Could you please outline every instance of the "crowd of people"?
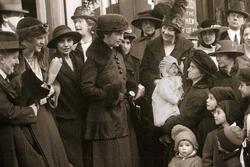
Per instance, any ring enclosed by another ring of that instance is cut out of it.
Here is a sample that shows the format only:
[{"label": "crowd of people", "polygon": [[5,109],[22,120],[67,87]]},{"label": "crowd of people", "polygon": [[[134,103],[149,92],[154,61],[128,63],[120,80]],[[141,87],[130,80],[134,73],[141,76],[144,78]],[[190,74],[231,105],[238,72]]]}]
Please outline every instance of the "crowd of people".
[{"label": "crowd of people", "polygon": [[250,23],[246,19],[250,16],[246,11],[244,1],[234,1],[226,11],[228,26],[221,26],[214,20],[207,19],[200,23],[199,27],[189,35],[199,38],[199,45],[195,47],[191,40],[185,38],[182,34],[182,29],[186,26],[183,17],[187,4],[187,0],[177,0],[156,4],[152,10],[140,12],[130,24],[141,31],[139,38],[134,34],[126,18],[119,14],[107,14],[96,17],[86,3],[76,8],[74,14],[71,18],[74,23],[75,31],[65,25],[59,25],[53,31],[51,39],[46,43],[48,32],[48,25],[33,17],[23,17],[29,11],[22,9],[21,0],[15,0],[11,4],[1,0],[0,11],[0,124],[0,167],[163,167],[245,167],[250,166],[250,56]]}]

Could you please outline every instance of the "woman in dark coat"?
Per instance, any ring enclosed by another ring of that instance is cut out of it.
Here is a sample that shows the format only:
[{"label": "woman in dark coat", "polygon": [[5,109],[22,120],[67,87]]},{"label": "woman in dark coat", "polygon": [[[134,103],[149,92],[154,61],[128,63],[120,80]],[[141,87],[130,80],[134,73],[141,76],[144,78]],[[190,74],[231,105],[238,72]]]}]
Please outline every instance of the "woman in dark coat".
[{"label": "woman in dark coat", "polygon": [[18,57],[19,51],[23,49],[19,44],[18,38],[16,34],[9,32],[0,32],[0,45],[2,46],[0,50],[0,112],[0,132],[1,136],[0,141],[0,167],[31,167],[36,166],[41,167],[45,167],[45,163],[38,152],[31,145],[24,135],[21,129],[22,126],[28,126],[36,123],[37,119],[37,107],[33,104],[26,107],[22,107],[18,106],[16,102],[17,94],[10,84],[8,76],[12,74],[14,70],[14,66],[19,64]]},{"label": "woman in dark coat", "polygon": [[83,167],[83,137],[84,109],[84,103],[81,95],[80,84],[80,75],[83,64],[81,60],[72,49],[73,44],[79,42],[81,38],[81,34],[77,32],[73,32],[70,28],[64,25],[62,25],[55,28],[53,32],[53,37],[47,46],[50,48],[56,49],[56,53],[52,56],[52,60],[56,57],[62,59],[62,65],[58,74],[56,77],[56,81],[60,84],[60,94],[58,98],[58,104],[55,110],[55,119],[56,119],[59,132],[62,138],[66,153],[71,164],[75,167]]},{"label": "woman in dark coat", "polygon": [[20,96],[19,103],[21,105],[26,106],[35,102],[39,109],[37,117],[37,123],[29,126],[24,126],[22,129],[26,137],[38,153],[40,153],[47,167],[66,167],[70,166],[64,148],[63,144],[54,120],[52,114],[51,110],[54,102],[50,98],[54,91],[54,86],[47,85],[47,58],[41,51],[45,44],[46,26],[38,20],[30,17],[26,17],[19,22],[17,26],[17,31],[21,44],[25,46],[25,48],[22,52],[22,54],[19,58],[20,64],[16,70],[15,76],[12,80],[12,83]]},{"label": "woman in dark coat", "polygon": [[[231,87],[234,91],[236,96],[236,103],[237,101],[239,107],[244,106],[240,103],[243,103],[243,98],[242,100],[240,92],[238,89],[240,82],[238,78],[239,72],[239,66],[237,61],[236,60],[237,57],[244,55],[244,53],[239,49],[237,44],[230,40],[221,40],[223,41],[218,41],[219,47],[218,46],[215,53],[211,53],[214,57],[215,55],[218,62],[219,71],[215,72],[215,77],[213,78],[214,86],[227,86]],[[240,113],[235,113],[235,117],[237,117],[237,122],[239,126],[242,126],[243,114],[242,112],[238,112]]]},{"label": "woman in dark coat", "polygon": [[207,116],[208,112],[206,109],[206,100],[208,96],[208,90],[212,85],[210,81],[213,74],[217,71],[217,67],[213,61],[204,51],[200,50],[195,50],[192,58],[191,56],[191,61],[190,65],[188,69],[188,77],[193,83],[187,88],[182,101],[180,105],[180,115],[171,117],[167,119],[163,127],[164,132],[170,134],[171,130],[175,125],[180,124],[186,126],[192,130],[196,134],[197,129],[199,124],[203,118]]},{"label": "woman in dark coat", "polygon": [[156,37],[156,30],[160,28],[161,26],[161,19],[159,19],[153,16],[152,14],[152,10],[145,10],[147,11],[140,12],[137,14],[137,18],[136,18],[130,23],[134,26],[140,30],[141,30],[141,36],[140,36],[134,40],[133,45],[131,49],[131,52],[132,56],[133,56],[139,60],[139,63],[141,63],[143,56],[144,51],[147,43]]},{"label": "woman in dark coat", "polygon": [[[140,79],[141,83],[145,86],[145,95],[146,101],[142,107],[142,119],[140,127],[138,131],[138,142],[141,154],[144,157],[142,161],[146,164],[143,166],[160,166],[165,165],[164,160],[165,156],[163,154],[164,149],[158,139],[162,134],[161,129],[154,126],[153,121],[152,105],[151,98],[155,85],[155,80],[160,79],[160,75],[158,67],[164,56],[171,56],[175,57],[178,61],[179,65],[184,65],[184,69],[186,70],[189,63],[189,58],[192,54],[193,46],[192,42],[184,38],[180,35],[181,31],[181,27],[174,23],[169,19],[165,19],[162,24],[161,35],[148,43],[145,49],[143,58],[141,63],[140,70]],[[156,165],[156,160],[160,165]]]},{"label": "woman in dark coat", "polygon": [[132,162],[128,122],[127,115],[129,107],[125,94],[126,92],[126,70],[122,54],[116,49],[120,44],[120,43],[123,38],[123,31],[127,29],[128,25],[127,21],[123,16],[116,14],[108,14],[99,17],[97,23],[97,32],[98,38],[96,38],[87,51],[87,55],[88,59],[84,65],[82,74],[81,85],[82,94],[89,99],[89,107],[86,120],[86,124],[85,139],[89,141],[87,153],[89,154],[89,162],[88,166],[95,167],[132,167]]}]

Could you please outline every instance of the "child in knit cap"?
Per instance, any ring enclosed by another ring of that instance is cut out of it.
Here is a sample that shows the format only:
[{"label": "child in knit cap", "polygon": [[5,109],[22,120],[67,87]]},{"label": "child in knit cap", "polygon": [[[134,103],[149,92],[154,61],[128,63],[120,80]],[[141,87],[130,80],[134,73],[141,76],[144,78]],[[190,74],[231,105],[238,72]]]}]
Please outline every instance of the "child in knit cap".
[{"label": "child in knit cap", "polygon": [[176,153],[174,157],[173,157],[171,161],[168,165],[168,167],[202,167],[202,162],[200,157],[196,155],[198,147],[198,144],[195,136],[193,132],[188,128],[182,125],[178,124],[173,127],[171,134],[172,138],[174,141],[175,142],[174,149]]},{"label": "child in knit cap", "polygon": [[216,125],[219,125],[220,127],[208,133],[203,149],[202,158],[203,167],[241,167],[239,156],[240,156],[240,148],[244,138],[244,134],[242,129],[235,125],[229,125],[234,122],[234,117],[230,114],[234,112],[239,112],[239,108],[235,105],[234,101],[224,100],[219,103],[213,113]]},{"label": "child in knit cap", "polygon": [[153,109],[154,125],[158,127],[161,127],[170,116],[172,116],[180,114],[178,106],[178,102],[181,100],[183,92],[182,86],[181,71],[178,65],[177,59],[172,56],[165,56],[161,62],[159,66],[160,75],[161,79],[156,83],[156,86],[152,95],[152,105]]}]

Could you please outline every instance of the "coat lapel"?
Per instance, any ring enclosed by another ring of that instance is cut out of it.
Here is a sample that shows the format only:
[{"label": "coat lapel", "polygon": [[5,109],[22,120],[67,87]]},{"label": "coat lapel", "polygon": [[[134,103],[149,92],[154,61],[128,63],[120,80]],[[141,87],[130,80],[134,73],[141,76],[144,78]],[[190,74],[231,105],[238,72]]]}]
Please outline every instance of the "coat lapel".
[{"label": "coat lapel", "polygon": [[17,98],[17,94],[11,86],[10,83],[8,83],[0,74],[0,86],[4,92],[5,92],[7,96],[10,101],[15,102],[13,101]]}]

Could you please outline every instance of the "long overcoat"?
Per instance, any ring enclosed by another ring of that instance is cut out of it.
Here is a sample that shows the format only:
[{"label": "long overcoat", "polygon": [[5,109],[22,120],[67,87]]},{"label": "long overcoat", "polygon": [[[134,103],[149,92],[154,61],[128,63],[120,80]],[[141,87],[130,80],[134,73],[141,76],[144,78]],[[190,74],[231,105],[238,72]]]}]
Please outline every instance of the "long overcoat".
[{"label": "long overcoat", "polygon": [[[63,57],[63,63],[59,72],[55,80],[60,84],[60,94],[58,98],[58,104],[55,110],[55,116],[57,124],[58,129],[61,137],[69,160],[71,164],[75,167],[83,167],[83,133],[85,109],[85,103],[81,95],[80,84],[80,75],[83,64],[83,62],[79,59],[74,51],[69,54],[73,64],[74,71],[73,72]],[[59,57],[61,56],[57,53],[52,57]]]},{"label": "long overcoat", "polygon": [[[87,55],[88,59],[84,65],[81,80],[81,86],[82,94],[89,99],[89,106],[86,121],[85,139],[89,140],[91,148],[87,151],[91,153],[90,158],[93,162],[89,166],[99,167],[106,166],[113,167],[126,166],[131,166],[131,154],[129,136],[129,132],[127,116],[128,104],[125,98],[126,86],[126,70],[122,55],[115,49],[112,49],[100,39],[96,38],[87,50]],[[113,85],[119,83],[120,87],[118,101],[118,103],[111,106],[106,105],[107,100],[111,100],[113,97],[107,97],[108,93],[105,88],[109,85]]]},{"label": "long overcoat", "polygon": [[[43,158],[47,167],[68,167],[69,163],[66,155],[64,147],[53,117],[51,109],[47,103],[43,105],[39,105],[39,107],[36,124],[31,125],[22,127],[23,133],[24,131],[25,136],[36,150],[36,151],[40,153],[42,158]],[[12,84],[17,92],[21,98],[17,101],[24,106],[29,102],[29,99],[32,99],[32,95],[28,93],[22,94],[22,92],[30,92],[30,86],[32,83],[22,81],[22,75],[25,71],[31,69],[27,63],[22,55],[21,55],[19,60],[20,64],[16,70],[16,76],[11,80]],[[44,55],[37,55],[43,76],[44,81],[46,81],[47,75],[47,67],[46,65],[47,59],[45,59]]]},{"label": "long overcoat", "polygon": [[45,167],[45,163],[43,159],[39,153],[35,150],[24,135],[23,131],[21,129],[22,126],[33,124],[37,122],[37,119],[32,108],[28,107],[21,107],[16,105],[15,102],[17,95],[16,93],[9,83],[0,76],[0,112],[1,110],[0,117],[1,122],[0,131],[1,135],[0,142],[0,167],[31,167],[35,166],[40,167]]}]

